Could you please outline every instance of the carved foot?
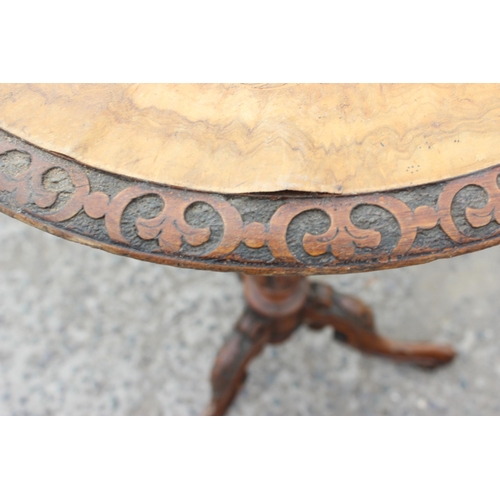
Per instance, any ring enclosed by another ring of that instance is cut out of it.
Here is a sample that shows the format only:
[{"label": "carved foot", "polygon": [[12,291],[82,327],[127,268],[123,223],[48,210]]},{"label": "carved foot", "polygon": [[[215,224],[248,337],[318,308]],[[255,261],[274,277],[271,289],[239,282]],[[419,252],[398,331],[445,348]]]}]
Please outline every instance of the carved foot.
[{"label": "carved foot", "polygon": [[240,389],[246,377],[246,368],[250,361],[260,353],[265,345],[271,339],[271,321],[261,316],[247,308],[238,322],[234,331],[229,337],[219,352],[211,375],[212,395],[212,400],[205,410],[204,415],[218,416],[224,415]]},{"label": "carved foot", "polygon": [[386,357],[396,361],[414,364],[426,368],[433,368],[450,362],[456,356],[452,347],[436,345],[429,343],[412,343],[393,341],[380,336],[375,329],[373,315],[369,307],[355,297],[338,293],[328,286],[322,284],[312,283],[309,294],[309,298],[305,307],[304,322],[313,328],[319,329],[329,325],[335,329],[335,338],[363,352]]}]

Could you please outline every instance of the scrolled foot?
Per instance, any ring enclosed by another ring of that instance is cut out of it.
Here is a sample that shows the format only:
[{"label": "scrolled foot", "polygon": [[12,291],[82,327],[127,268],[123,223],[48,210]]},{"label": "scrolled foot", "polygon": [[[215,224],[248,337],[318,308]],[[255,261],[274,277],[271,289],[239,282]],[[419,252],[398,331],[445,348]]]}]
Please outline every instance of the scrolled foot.
[{"label": "scrolled foot", "polygon": [[373,315],[369,307],[355,297],[335,292],[331,287],[313,282],[305,311],[305,322],[313,328],[322,328],[326,326],[332,326],[335,331],[335,339],[344,342],[365,353],[387,357],[395,361],[409,363],[426,368],[434,368],[450,362],[455,356],[455,352],[450,346],[427,343],[413,343],[393,341],[380,336],[375,329]]}]

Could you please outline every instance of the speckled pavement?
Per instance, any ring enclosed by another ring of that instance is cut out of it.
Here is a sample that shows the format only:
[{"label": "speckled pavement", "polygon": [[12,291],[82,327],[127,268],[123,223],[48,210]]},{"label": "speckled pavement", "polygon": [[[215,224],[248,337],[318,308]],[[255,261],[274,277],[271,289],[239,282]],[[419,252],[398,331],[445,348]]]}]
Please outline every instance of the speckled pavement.
[{"label": "speckled pavement", "polygon": [[[0,214],[0,415],[198,415],[209,399],[209,374],[216,352],[243,308],[242,292],[236,275],[179,269],[127,259],[56,238]],[[392,338],[451,342],[460,353],[452,365],[430,372],[362,355],[332,340],[328,328],[316,333],[303,327],[285,344],[270,347],[251,365],[247,382],[229,413],[238,415],[500,415],[500,247],[477,253],[409,268],[351,275],[314,278],[334,285],[338,290],[358,295],[374,309],[379,330]]]}]

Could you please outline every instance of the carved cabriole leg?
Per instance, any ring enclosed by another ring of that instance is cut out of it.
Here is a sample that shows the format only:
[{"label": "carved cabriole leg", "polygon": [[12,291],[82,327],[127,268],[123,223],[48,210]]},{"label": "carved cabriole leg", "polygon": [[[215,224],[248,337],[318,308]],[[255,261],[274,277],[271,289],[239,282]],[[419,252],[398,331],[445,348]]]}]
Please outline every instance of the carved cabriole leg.
[{"label": "carved cabriole leg", "polygon": [[248,305],[236,327],[219,352],[211,375],[212,399],[205,411],[205,415],[223,415],[235,397],[244,382],[246,375],[246,368],[250,361],[259,354],[267,343],[279,343],[285,341],[302,322],[302,312],[307,299],[309,285],[305,278],[295,277],[284,277],[242,276],[246,298]]},{"label": "carved cabriole leg", "polygon": [[271,332],[270,320],[262,317],[247,307],[237,324],[234,331],[229,337],[219,352],[211,375],[212,399],[205,411],[205,415],[223,415],[232,402],[242,385],[246,377],[246,368],[250,361],[260,353],[265,345],[269,340]]},{"label": "carved cabriole leg", "polygon": [[311,285],[311,291],[304,312],[304,322],[313,328],[321,328],[329,325],[335,329],[335,338],[365,353],[383,356],[399,362],[411,363],[426,368],[433,368],[450,362],[455,357],[455,352],[451,347],[444,345],[437,345],[425,342],[419,343],[401,342],[389,340],[377,334],[371,310],[357,298],[334,291],[331,287],[317,283]]}]

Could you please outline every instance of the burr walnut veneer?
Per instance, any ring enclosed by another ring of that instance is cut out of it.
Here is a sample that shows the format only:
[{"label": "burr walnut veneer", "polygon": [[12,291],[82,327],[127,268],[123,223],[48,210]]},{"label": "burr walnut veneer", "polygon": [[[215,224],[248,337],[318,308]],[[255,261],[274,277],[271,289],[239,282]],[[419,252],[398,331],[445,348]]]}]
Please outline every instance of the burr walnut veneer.
[{"label": "burr walnut veneer", "polygon": [[339,85],[333,84],[253,85],[35,85],[0,85],[0,211],[58,236],[126,256],[169,265],[241,273],[247,305],[242,317],[220,352],[212,374],[213,397],[206,414],[223,414],[244,380],[246,364],[267,344],[285,341],[302,322],[314,329],[333,326],[335,338],[363,351],[432,368],[451,361],[455,353],[447,346],[390,342],[377,333],[370,310],[358,300],[306,279],[305,275],[356,272],[412,265],[481,249],[500,243],[500,140],[500,85]]}]

